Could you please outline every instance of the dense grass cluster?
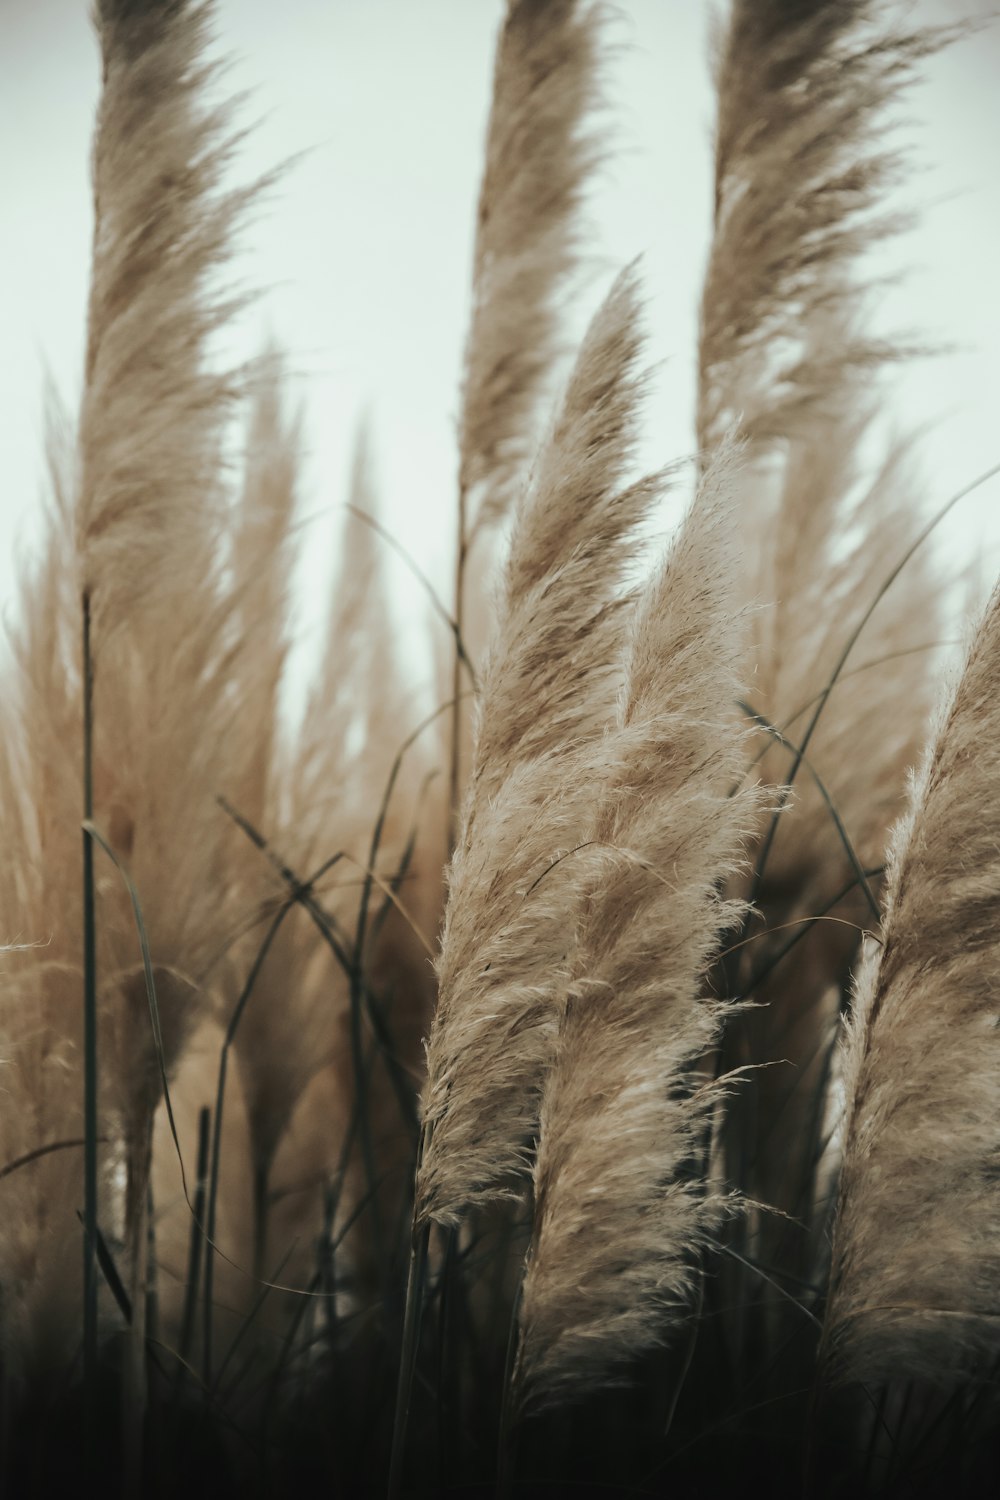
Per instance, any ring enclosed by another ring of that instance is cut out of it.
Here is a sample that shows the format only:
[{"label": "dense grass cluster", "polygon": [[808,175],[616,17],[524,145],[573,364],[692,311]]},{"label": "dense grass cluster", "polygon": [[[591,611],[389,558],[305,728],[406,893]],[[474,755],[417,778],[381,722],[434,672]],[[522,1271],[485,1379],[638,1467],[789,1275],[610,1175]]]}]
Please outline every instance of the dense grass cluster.
[{"label": "dense grass cluster", "polygon": [[[0,1053],[0,1470],[12,1495],[88,1480],[130,1494],[590,1493],[713,1494],[752,1477],[776,1495],[985,1493],[996,1481],[1000,1343],[1000,750],[1000,594],[945,681],[957,590],[933,559],[934,514],[923,505],[908,442],[885,443],[878,413],[903,343],[870,337],[864,253],[898,226],[883,204],[903,161],[877,144],[896,102],[950,32],[913,31],[877,0],[731,0],[716,38],[715,226],[701,305],[696,453],[691,501],[662,558],[647,540],[684,466],[635,474],[644,384],[641,273],[618,274],[562,378],[561,303],[579,268],[582,197],[605,148],[595,120],[611,17],[589,0],[509,0],[498,38],[461,393],[453,596],[434,590],[405,647],[394,635],[367,435],[359,433],[320,669],[294,732],[281,712],[299,499],[299,437],[276,348],[242,369],[220,369],[214,339],[244,303],[219,280],[247,211],[268,183],[229,187],[238,136],[229,110],[209,103],[211,0],[96,0],[104,79],[93,150],[94,240],[83,394],[73,423],[49,400],[50,512],[3,663]],[[424,626],[436,697],[415,696],[406,660]],[[236,417],[245,432],[241,473],[224,461]]]}]

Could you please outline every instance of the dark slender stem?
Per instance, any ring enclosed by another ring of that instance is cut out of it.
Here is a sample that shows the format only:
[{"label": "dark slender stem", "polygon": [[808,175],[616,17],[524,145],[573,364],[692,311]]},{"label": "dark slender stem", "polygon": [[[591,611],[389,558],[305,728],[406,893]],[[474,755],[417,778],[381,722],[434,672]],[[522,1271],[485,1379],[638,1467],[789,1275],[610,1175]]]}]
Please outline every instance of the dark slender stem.
[{"label": "dark slender stem", "polygon": [[[84,1440],[88,1469],[94,1457],[97,1408],[97,1333],[98,1287],[96,1258],[98,1205],[98,1065],[96,919],[92,839],[86,829],[82,832],[84,1033],[84,1189],[83,1318]],[[83,812],[85,823],[93,818],[93,668],[91,652],[91,613],[89,592],[84,592],[82,601],[83,705]]]},{"label": "dark slender stem", "polygon": [[430,1231],[430,1224],[426,1223],[414,1232],[411,1244],[403,1333],[387,1493],[388,1500],[398,1500],[402,1493],[403,1463],[421,1325]]},{"label": "dark slender stem", "polygon": [[253,1165],[253,1189],[254,1237],[252,1266],[254,1279],[259,1281],[264,1278],[268,1231],[270,1164],[269,1160],[256,1159]]},{"label": "dark slender stem", "polygon": [[[82,1137],[47,1143],[22,1154],[5,1164],[0,1170],[0,1180],[41,1158],[54,1152],[66,1149],[84,1147],[87,1141]],[[99,1142],[106,1138],[100,1137]]]},{"label": "dark slender stem", "polygon": [[873,1412],[871,1429],[866,1451],[864,1472],[867,1486],[870,1493],[881,1487],[874,1484],[874,1472],[878,1458],[879,1440],[885,1427],[885,1418],[888,1396],[887,1386],[880,1389],[877,1399],[877,1403]]},{"label": "dark slender stem", "polygon": [[799,758],[811,776],[827,809],[856,878],[857,883],[865,895],[871,913],[877,926],[881,921],[881,911],[869,884],[866,875],[831,794],[815,769],[795,745],[778,729],[746,702],[737,699],[737,706],[781,745]]},{"label": "dark slender stem", "polygon": [[400,544],[397,539],[380,524],[377,519],[352,504],[347,503],[345,508],[361,521],[370,527],[394,550],[425,590],[433,607],[447,626],[454,639],[457,656],[465,668],[470,679],[475,687],[475,674],[473,665],[466,654],[462,638],[460,622],[450,616],[431,582],[418,566],[412,557]]},{"label": "dark slender stem", "polygon": [[[287,1263],[297,1246],[296,1240],[284,1253],[269,1278],[260,1277],[261,1284],[256,1298],[249,1312],[242,1322],[215,1375],[210,1397],[219,1394],[223,1378],[244,1339],[256,1320],[264,1304],[273,1290]],[[234,1392],[239,1380],[231,1383],[226,1395],[225,1405],[229,1405],[229,1398]]]},{"label": "dark slender stem", "polygon": [[[361,1156],[371,1200],[371,1229],[376,1261],[387,1283],[389,1274],[388,1251],[385,1247],[380,1206],[374,1191],[376,1175],[370,1117],[367,1107],[367,1071],[365,1067],[361,1022],[363,1005],[372,1023],[376,1036],[380,1034],[381,1018],[376,1022],[377,1010],[365,978],[365,964],[369,933],[369,913],[376,868],[389,807],[404,757],[423,729],[438,715],[436,711],[408,736],[398,750],[385,785],[380,806],[374,823],[360,899],[352,958],[350,964],[350,1041],[356,1093],[360,1108],[359,1127]],[[386,1048],[386,1061],[392,1079],[394,1075],[390,1065],[391,1049]]]},{"label": "dark slender stem", "polygon": [[[819,922],[857,888],[857,880],[852,878],[819,912],[796,923],[796,931],[751,977],[741,991],[744,996],[749,996],[765,980],[778,965],[814,928]],[[868,880],[881,878],[885,871],[885,866],[877,866],[864,871]],[[759,935],[765,937],[768,929]]]},{"label": "dark slender stem", "polygon": [[691,1369],[699,1334],[701,1330],[705,1299],[705,1269],[700,1255],[698,1266],[698,1292],[688,1334],[685,1340],[677,1377],[670,1390],[662,1433],[664,1440],[669,1437],[679,1402]]},{"label": "dark slender stem", "polygon": [[[205,1238],[205,1253],[202,1356],[203,1378],[206,1387],[211,1387],[212,1381],[214,1254],[216,1194],[210,1188],[208,1202]],[[220,1167],[221,1137],[221,1123],[219,1116],[224,1098],[228,1059],[228,1048],[224,1045],[221,1052],[217,1085],[216,1114],[213,1131],[210,1172],[210,1181],[213,1186],[218,1183]]]},{"label": "dark slender stem", "polygon": [[388,1277],[387,1252],[384,1240],[381,1210],[375,1190],[377,1178],[371,1116],[368,1104],[369,1073],[366,1065],[362,1023],[362,1008],[366,991],[365,982],[359,968],[352,970],[350,994],[349,1037],[356,1098],[359,1106],[359,1128],[360,1150],[371,1214],[370,1226],[375,1260],[380,1276]]},{"label": "dark slender stem", "polygon": [[437,1360],[437,1416],[438,1484],[442,1495],[450,1488],[449,1458],[449,1420],[451,1415],[446,1392],[449,1345],[453,1325],[452,1310],[453,1278],[459,1273],[456,1264],[456,1231],[450,1228],[445,1231],[445,1241],[439,1280]]},{"label": "dark slender stem", "polygon": [[461,483],[458,492],[458,526],[454,591],[454,612],[456,647],[453,659],[452,686],[453,711],[451,725],[447,851],[449,860],[457,840],[461,770],[461,743],[462,713],[461,698],[463,653],[461,649],[464,620],[464,579],[467,556],[467,497],[465,485]]},{"label": "dark slender stem", "polygon": [[222,1125],[229,1052],[242,1016],[272,943],[292,904],[286,902],[278,910],[260,946],[230,1020],[221,1050],[212,1136],[211,1166],[208,1193],[206,1232],[203,1319],[203,1343],[202,1358],[204,1383],[212,1387],[212,1341],[214,1258],[217,1200],[220,1170]]},{"label": "dark slender stem", "polygon": [[185,1363],[189,1357],[194,1335],[201,1258],[202,1230],[204,1219],[210,1140],[210,1109],[206,1106],[199,1111],[199,1129],[194,1209],[191,1219],[188,1266],[179,1350],[180,1355],[177,1376],[179,1382]]},{"label": "dark slender stem", "polygon": [[508,1500],[512,1492],[517,1459],[517,1442],[519,1431],[514,1399],[515,1383],[515,1370],[519,1345],[519,1318],[526,1266],[519,1280],[511,1311],[504,1370],[501,1412],[498,1439],[496,1500]]},{"label": "dark slender stem", "polygon": [[[783,785],[783,803],[794,783],[827,702],[842,673],[851,654],[882,598],[915,554],[939,524],[958,503],[1000,473],[1000,465],[994,465],[954,495],[937,511],[886,577],[849,637],[829,679],[818,697],[815,708],[795,753],[793,762]],[[755,866],[749,904],[755,904],[778,826],[780,809],[773,814]]]},{"label": "dark slender stem", "polygon": [[146,1196],[146,1236],[147,1240],[146,1275],[146,1338],[148,1342],[156,1342],[159,1338],[159,1285],[156,1236],[155,1203],[151,1177],[147,1183]]}]

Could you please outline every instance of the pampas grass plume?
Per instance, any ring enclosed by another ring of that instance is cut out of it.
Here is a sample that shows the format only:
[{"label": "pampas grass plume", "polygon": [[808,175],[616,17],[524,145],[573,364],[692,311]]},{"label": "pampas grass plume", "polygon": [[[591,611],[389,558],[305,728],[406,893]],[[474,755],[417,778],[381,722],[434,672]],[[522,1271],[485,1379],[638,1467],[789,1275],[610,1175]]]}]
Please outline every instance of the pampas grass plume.
[{"label": "pampas grass plume", "polygon": [[494,526],[509,512],[533,449],[538,405],[559,347],[557,298],[578,261],[578,209],[599,148],[586,120],[599,100],[600,9],[582,0],[509,0],[496,52],[492,102],[478,210],[473,279],[473,311],[466,349],[460,439],[460,486],[476,504],[472,528]]},{"label": "pampas grass plume", "polygon": [[431,1133],[417,1184],[417,1213],[452,1223],[464,1205],[496,1196],[505,1180],[523,1168],[549,1047],[574,885],[572,850],[591,836],[595,746],[613,713],[629,599],[624,587],[640,546],[638,528],[661,494],[661,477],[620,488],[634,439],[640,380],[635,368],[640,349],[636,276],[623,272],[591,324],[554,424],[517,515],[504,576],[496,634],[481,684],[475,757],[452,871],[439,965],[439,1002],[429,1041],[423,1115]]},{"label": "pampas grass plume", "polygon": [[700,1251],[726,1212],[726,1200],[704,1181],[707,1117],[719,1093],[699,1064],[717,1041],[726,1006],[703,992],[707,970],[722,933],[739,919],[741,907],[720,898],[720,886],[738,865],[761,805],[755,788],[727,795],[740,760],[742,736],[733,716],[740,627],[732,608],[732,449],[725,450],[708,471],[667,558],[636,607],[617,722],[606,736],[589,878],[582,885],[568,982],[559,998],[557,1035],[542,1100],[534,1185],[534,1227],[521,1305],[521,1344],[515,1376],[522,1399],[544,1404],[615,1377],[627,1361],[662,1340],[691,1299]]},{"label": "pampas grass plume", "polygon": [[873,944],[858,982],[851,1016],[845,1070],[847,1122],[823,1355],[828,1376],[875,1381],[903,1373],[937,1383],[990,1375],[1000,1350],[996,1289],[1000,1278],[1000,1207],[995,1184],[1000,1138],[996,956],[1000,871],[996,789],[1000,779],[998,676],[1000,669],[1000,596],[994,593],[956,689],[913,787],[911,808],[894,833],[881,942]]}]

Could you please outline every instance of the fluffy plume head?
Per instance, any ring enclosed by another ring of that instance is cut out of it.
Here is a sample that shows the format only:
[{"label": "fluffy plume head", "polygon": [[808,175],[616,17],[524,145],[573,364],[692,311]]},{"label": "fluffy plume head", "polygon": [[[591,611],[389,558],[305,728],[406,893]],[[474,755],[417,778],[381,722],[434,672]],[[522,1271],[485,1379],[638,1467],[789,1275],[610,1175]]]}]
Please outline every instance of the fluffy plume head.
[{"label": "fluffy plume head", "polygon": [[[733,960],[737,987],[758,1003],[727,1032],[727,1061],[759,1063],[728,1115],[725,1140],[728,1168],[749,1192],[797,1219],[763,1221],[754,1252],[792,1268],[808,1281],[817,1268],[800,1259],[820,1248],[801,1230],[814,1216],[815,1172],[824,1112],[823,1076],[861,923],[872,920],[878,874],[863,889],[857,870],[878,871],[888,828],[901,806],[907,767],[919,752],[930,701],[936,611],[927,607],[929,572],[920,556],[881,601],[835,689],[823,696],[853,632],[879,594],[887,567],[914,539],[921,521],[903,446],[894,444],[872,478],[864,475],[862,456],[872,450],[877,374],[903,351],[899,340],[874,338],[864,325],[865,251],[900,225],[882,201],[904,160],[885,138],[892,106],[914,76],[918,62],[951,33],[900,29],[868,0],[734,1],[718,45],[715,228],[702,299],[698,437],[707,452],[730,421],[740,417],[751,446],[738,517],[743,539],[740,596],[756,606],[745,672],[752,710],[778,732],[762,742],[758,762],[765,777],[779,784],[790,774],[803,738],[809,752],[775,832],[765,825],[752,892],[766,928]],[[778,960],[792,925],[816,917],[793,956]],[[795,193],[787,192],[789,163],[794,163]]]},{"label": "fluffy plume head", "polygon": [[846,1055],[847,1124],[824,1345],[826,1369],[833,1378],[921,1377],[936,1384],[963,1375],[991,1376],[1000,1350],[996,1289],[1000,1275],[1000,1202],[995,1187],[1000,1144],[1000,1026],[997,1014],[997,927],[1000,910],[1000,817],[995,796],[1000,774],[1000,594],[995,593],[912,793],[911,808],[894,835],[881,945],[872,952],[857,985]]},{"label": "fluffy plume head", "polygon": [[241,718],[247,729],[242,741],[247,761],[244,775],[225,788],[236,808],[257,825],[269,818],[277,793],[277,724],[280,690],[288,648],[288,614],[299,476],[300,424],[285,415],[283,361],[273,346],[257,361],[245,443],[243,484],[239,507],[232,525],[229,590],[232,602],[232,628],[238,644],[234,652],[233,671]]},{"label": "fluffy plume head", "polygon": [[[602,36],[602,10],[587,0],[509,0],[495,58],[492,101],[478,209],[472,284],[472,308],[465,352],[459,432],[459,479],[455,613],[466,663],[481,664],[496,625],[492,605],[499,569],[502,523],[508,518],[539,441],[540,414],[551,397],[556,363],[565,350],[559,334],[560,301],[566,297],[580,258],[580,206],[590,173],[601,152],[590,120],[600,99],[598,57]],[[472,752],[472,716],[466,703],[456,701],[450,725],[449,853],[457,837],[458,806]],[[457,656],[452,663],[448,698],[457,700],[466,678]]]},{"label": "fluffy plume head", "polygon": [[475,760],[454,862],[439,965],[439,1004],[430,1040],[424,1110],[431,1137],[418,1179],[418,1213],[451,1221],[467,1203],[496,1196],[504,1180],[523,1165],[524,1148],[534,1126],[539,1088],[548,1055],[555,996],[568,938],[566,922],[574,888],[573,849],[588,838],[593,815],[593,751],[613,713],[630,597],[626,590],[628,570],[640,546],[637,530],[661,492],[659,477],[621,488],[635,436],[639,347],[636,280],[630,270],[620,276],[591,324],[554,424],[517,513],[504,577],[497,631],[481,685]]},{"label": "fluffy plume head", "polygon": [[460,438],[460,484],[477,510],[473,525],[494,525],[509,512],[533,447],[538,404],[557,352],[557,299],[578,259],[577,209],[599,150],[585,124],[598,99],[599,12],[583,0],[509,0],[496,55],[492,103],[478,212],[473,283],[474,308],[466,351]]},{"label": "fluffy plume head", "polygon": [[[236,773],[240,693],[233,689],[233,657],[247,643],[233,640],[234,604],[222,586],[219,547],[227,506],[221,462],[225,424],[238,383],[232,372],[211,369],[209,341],[235,308],[211,283],[230,255],[233,229],[257,188],[223,191],[222,179],[237,139],[230,129],[230,106],[211,107],[204,98],[214,71],[206,61],[211,5],[102,0],[96,15],[103,65],[103,84],[93,146],[94,233],[84,390],[79,420],[75,530],[79,585],[90,602],[94,703],[94,798],[96,819],[131,870],[145,910],[154,962],[174,976],[162,1015],[167,1067],[176,1058],[196,1018],[203,975],[215,950],[229,886],[231,828],[213,800]],[[99,925],[116,952],[100,966],[107,983],[137,962],[129,917],[98,910]],[[123,1077],[142,1078],[138,1059],[152,1048],[143,1000],[137,1016],[116,1022]]]},{"label": "fluffy plume head", "polygon": [[[716,226],[701,307],[699,443],[708,452],[732,420],[742,419],[749,434],[766,440],[787,435],[797,420],[839,389],[846,373],[860,371],[898,353],[899,345],[873,339],[858,326],[857,255],[900,224],[881,207],[884,191],[899,173],[900,157],[878,144],[887,109],[912,77],[918,62],[952,33],[921,30],[909,33],[885,27],[872,0],[794,0],[735,0],[718,50],[715,191]],[[810,346],[808,332],[817,316],[836,336]],[[794,192],[789,191],[790,163],[794,172]]]},{"label": "fluffy plume head", "polygon": [[[66,1079],[31,1145],[79,1135],[80,914],[79,833],[82,727],[81,592],[90,605],[93,683],[93,815],[103,837],[130,874],[141,903],[157,986],[163,1058],[148,1013],[135,920],[120,873],[95,851],[103,1229],[138,1265],[152,1118],[161,1090],[161,1064],[171,1072],[206,1004],[205,976],[231,915],[230,830],[213,800],[231,772],[238,707],[233,703],[231,608],[222,588],[217,550],[226,507],[220,464],[224,421],[236,381],[208,369],[208,341],[233,307],[210,288],[209,279],[228,256],[231,232],[250,192],[224,193],[219,184],[233,144],[226,107],[211,109],[202,98],[210,73],[204,61],[209,7],[195,4],[104,0],[95,11],[103,63],[103,87],[93,147],[95,227],[86,357],[71,501],[62,494],[46,542],[41,589],[26,597],[19,648],[18,731],[35,746],[23,797],[35,802],[18,926],[45,950],[25,950],[10,992],[32,995],[35,1014],[44,1018],[29,1046],[15,1048],[19,1080],[27,1093],[39,1087],[31,1069],[58,1055]],[[54,1201],[49,1229],[33,1221],[39,1279],[48,1277],[58,1236],[76,1237],[77,1189]],[[81,1153],[67,1150],[59,1169],[79,1179]],[[14,1301],[23,1291],[15,1277],[7,1286]]]},{"label": "fluffy plume head", "polygon": [[727,796],[741,758],[742,737],[733,713],[739,645],[732,604],[730,453],[709,470],[665,564],[649,585],[635,614],[618,722],[604,740],[605,773],[598,787],[594,859],[581,889],[569,983],[564,990],[552,1065],[544,1090],[535,1172],[535,1221],[521,1308],[521,1341],[516,1378],[522,1398],[545,1403],[614,1375],[622,1364],[659,1341],[690,1295],[698,1251],[719,1221],[726,1203],[701,1180],[706,1155],[706,1113],[719,1092],[698,1069],[718,1036],[723,1006],[704,994],[705,974],[721,935],[741,910],[720,897],[720,886],[738,863],[760,805],[754,790]]},{"label": "fluffy plume head", "polygon": [[96,637],[120,624],[130,611],[193,583],[210,569],[223,499],[219,482],[220,424],[235,389],[232,373],[212,373],[206,361],[208,341],[233,311],[234,302],[211,289],[211,279],[228,257],[234,226],[256,189],[223,192],[220,183],[234,145],[225,108],[211,109],[203,98],[213,71],[204,59],[211,7],[188,0],[101,0],[96,15],[103,62],[103,87],[93,146],[94,230],[83,405],[80,417],[76,527],[81,589],[92,597]]},{"label": "fluffy plume head", "polygon": [[[0,1210],[8,1229],[0,1239],[0,1338],[9,1393],[24,1379],[37,1391],[52,1371],[64,1369],[76,1343],[82,1283],[76,1210],[81,1198],[83,1121],[79,1063],[82,1029],[79,959],[75,940],[82,920],[79,880],[56,880],[55,871],[77,871],[79,859],[80,701],[78,602],[74,588],[71,528],[72,448],[66,421],[51,390],[47,394],[46,448],[51,496],[50,532],[38,567],[25,578],[18,624],[12,631],[12,661],[5,664],[5,712],[0,747],[0,814],[5,832],[5,855],[0,864],[0,942],[0,1085],[5,1103],[0,1122],[0,1168],[7,1168],[0,1181]],[[106,1192],[102,1198],[103,1223],[112,1223]]]}]

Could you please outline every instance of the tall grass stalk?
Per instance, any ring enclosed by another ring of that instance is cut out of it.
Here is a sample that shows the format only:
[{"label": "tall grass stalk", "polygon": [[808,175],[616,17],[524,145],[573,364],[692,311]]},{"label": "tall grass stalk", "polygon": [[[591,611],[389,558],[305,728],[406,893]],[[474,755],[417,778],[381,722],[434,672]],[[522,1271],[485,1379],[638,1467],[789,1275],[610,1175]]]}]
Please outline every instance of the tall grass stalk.
[{"label": "tall grass stalk", "polygon": [[222,1128],[229,1057],[243,1013],[250,999],[270,948],[291,908],[292,902],[284,902],[275,914],[261,942],[230,1019],[220,1052],[214,1109],[212,1115],[212,1138],[205,1227],[205,1262],[203,1282],[202,1368],[204,1382],[211,1390],[213,1382],[213,1336],[215,1309],[213,1298],[218,1196],[221,1174]]},{"label": "tall grass stalk", "polygon": [[199,1299],[198,1295],[205,1231],[205,1213],[211,1138],[211,1109],[204,1105],[199,1112],[194,1201],[190,1224],[190,1232],[183,1312],[181,1321],[175,1389],[179,1391],[185,1365],[189,1362],[193,1343]]},{"label": "tall grass stalk", "polygon": [[459,834],[463,717],[463,680],[465,575],[468,551],[467,497],[464,485],[460,483],[458,493],[453,613],[455,644],[452,669],[448,800],[447,859],[451,860]]},{"label": "tall grass stalk", "polygon": [[[86,1470],[90,1472],[94,1459],[98,1412],[97,1404],[98,1292],[96,1253],[97,1242],[99,1106],[96,931],[93,842],[86,826],[82,832],[84,1060],[84,1210],[83,1277],[84,1440],[86,1449]],[[85,591],[82,598],[83,744],[83,819],[88,825],[93,817],[93,672],[90,594]]]},{"label": "tall grass stalk", "polygon": [[388,1500],[399,1500],[403,1492],[404,1467],[412,1398],[424,1305],[431,1225],[427,1222],[413,1228],[408,1267],[403,1328],[399,1360],[396,1398],[390,1455],[387,1493]]}]

